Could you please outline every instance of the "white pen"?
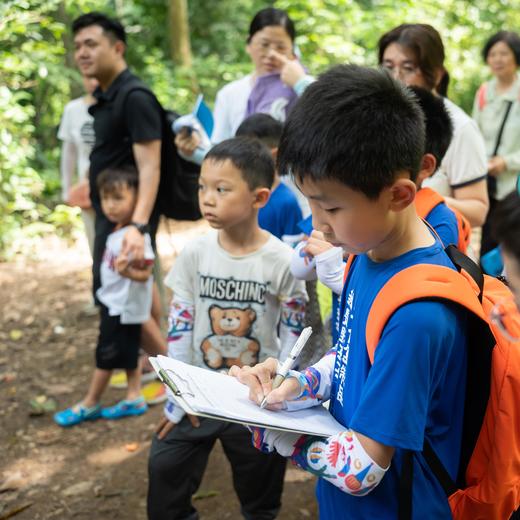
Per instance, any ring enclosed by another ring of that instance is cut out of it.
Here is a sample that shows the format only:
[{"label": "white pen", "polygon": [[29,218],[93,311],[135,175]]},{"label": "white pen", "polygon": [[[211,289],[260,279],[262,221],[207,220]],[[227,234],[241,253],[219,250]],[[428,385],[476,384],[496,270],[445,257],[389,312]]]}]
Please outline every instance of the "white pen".
[{"label": "white pen", "polygon": [[[305,327],[296,342],[292,348],[288,357],[282,364],[278,364],[277,372],[272,384],[272,390],[278,388],[284,380],[287,374],[294,364],[308,340],[312,334],[312,327]],[[264,397],[260,405],[261,410],[265,408],[267,404],[267,396]]]}]

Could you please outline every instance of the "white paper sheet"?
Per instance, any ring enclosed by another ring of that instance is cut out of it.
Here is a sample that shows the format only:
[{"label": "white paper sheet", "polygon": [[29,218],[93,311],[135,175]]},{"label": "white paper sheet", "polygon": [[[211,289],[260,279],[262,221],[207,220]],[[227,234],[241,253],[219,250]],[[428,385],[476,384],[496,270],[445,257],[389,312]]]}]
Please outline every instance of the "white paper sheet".
[{"label": "white paper sheet", "polygon": [[324,406],[317,406],[312,408],[290,412],[286,411],[274,411],[262,409],[256,404],[249,400],[249,390],[247,386],[243,385],[236,379],[227,375],[189,365],[164,356],[150,359],[155,369],[162,368],[168,376],[175,384],[182,395],[175,400],[189,413],[208,416],[245,424],[250,424],[326,437],[344,430],[344,426],[337,422]]}]

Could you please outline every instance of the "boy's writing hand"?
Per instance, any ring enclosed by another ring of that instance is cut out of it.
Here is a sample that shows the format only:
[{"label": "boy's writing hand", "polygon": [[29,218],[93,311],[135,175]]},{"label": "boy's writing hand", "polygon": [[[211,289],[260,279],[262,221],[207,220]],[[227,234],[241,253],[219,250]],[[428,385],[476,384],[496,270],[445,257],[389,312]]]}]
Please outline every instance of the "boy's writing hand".
[{"label": "boy's writing hand", "polygon": [[269,54],[269,58],[275,63],[275,67],[280,70],[280,78],[287,86],[293,87],[301,78],[305,76],[305,71],[303,67],[297,59],[291,59],[284,55],[272,49]]},{"label": "boy's writing hand", "polygon": [[301,389],[299,381],[295,378],[291,377],[285,379],[283,383],[276,389],[272,391],[272,382],[276,374],[278,366],[278,361],[274,358],[268,358],[267,360],[252,367],[246,366],[241,368],[235,365],[230,368],[229,375],[237,378],[243,384],[249,387],[249,399],[260,405],[264,397],[267,396],[267,408],[274,410],[285,408],[285,402],[292,400],[299,396]]},{"label": "boy's writing hand", "polygon": [[[178,424],[171,421],[167,418],[163,417],[159,423],[156,429],[157,438],[160,440],[164,439],[171,430]],[[194,415],[186,414],[191,423],[194,428],[198,428],[200,426],[200,422],[198,418]]]},{"label": "boy's writing hand", "polygon": [[314,229],[308,239],[306,245],[303,249],[304,252],[313,257],[317,256],[322,253],[334,247],[333,245],[326,241],[325,241],[323,233]]}]

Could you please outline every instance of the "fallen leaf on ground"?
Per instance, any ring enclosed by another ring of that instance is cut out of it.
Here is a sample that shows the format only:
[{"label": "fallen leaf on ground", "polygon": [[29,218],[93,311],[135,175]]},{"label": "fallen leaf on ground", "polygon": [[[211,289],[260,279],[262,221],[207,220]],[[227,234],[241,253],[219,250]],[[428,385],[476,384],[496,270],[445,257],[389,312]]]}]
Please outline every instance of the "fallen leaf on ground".
[{"label": "fallen leaf on ground", "polygon": [[83,481],[85,482],[80,482],[73,485],[69,487],[62,491],[62,495],[67,496],[72,496],[82,494],[88,492],[86,491],[90,491],[92,487],[92,483],[88,481]]},{"label": "fallen leaf on ground", "polygon": [[15,380],[17,376],[16,373],[12,372],[8,372],[0,375],[0,382],[10,383],[14,381]]},{"label": "fallen leaf on ground", "polygon": [[28,415],[35,416],[39,416],[48,413],[56,411],[57,405],[54,399],[48,397],[44,395],[39,395],[29,401],[30,410]]},{"label": "fallen leaf on ground", "polygon": [[23,336],[23,332],[21,330],[17,329],[12,329],[11,331],[10,329],[9,335],[10,339],[15,341],[19,340]]},{"label": "fallen leaf on ground", "polygon": [[134,452],[139,448],[139,444],[134,442],[135,443],[128,443],[124,446],[127,452]]},{"label": "fallen leaf on ground", "polygon": [[13,517],[19,513],[23,511],[32,506],[33,502],[30,502],[14,508],[0,515],[0,520],[6,520]]},{"label": "fallen leaf on ground", "polygon": [[23,475],[21,471],[17,471],[10,474],[8,474],[0,485],[0,492],[3,492],[12,490],[16,490],[20,489],[24,487],[28,484],[28,479]]},{"label": "fallen leaf on ground", "polygon": [[197,500],[214,497],[219,495],[219,492],[214,490],[210,490],[206,491],[200,491],[194,494],[192,497],[193,500]]}]

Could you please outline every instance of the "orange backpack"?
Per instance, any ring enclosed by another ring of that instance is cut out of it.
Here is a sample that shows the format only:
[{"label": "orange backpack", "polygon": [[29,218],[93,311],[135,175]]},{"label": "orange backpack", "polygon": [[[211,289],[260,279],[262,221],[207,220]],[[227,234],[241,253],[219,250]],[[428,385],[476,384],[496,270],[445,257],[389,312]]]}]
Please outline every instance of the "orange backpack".
[{"label": "orange backpack", "polygon": [[[416,192],[415,204],[418,216],[425,220],[426,220],[431,211],[440,204],[445,202],[442,196],[430,188],[422,188]],[[450,208],[456,216],[457,221],[458,239],[457,248],[464,253],[466,253],[471,240],[471,225],[464,215],[457,210],[452,208]]]},{"label": "orange backpack", "polygon": [[[520,344],[510,341],[490,318],[491,311],[498,301],[510,311],[503,317],[502,324],[513,337],[520,337],[520,314],[516,310],[512,293],[501,280],[483,274],[477,265],[453,246],[447,246],[446,251],[460,272],[438,265],[421,264],[410,267],[394,275],[383,287],[375,298],[368,317],[366,329],[366,340],[369,359],[372,364],[376,348],[386,323],[397,309],[408,302],[424,299],[445,299],[463,306],[470,311],[467,330],[468,346],[468,367],[461,456],[458,476],[456,482],[452,480],[430,445],[426,441],[422,452],[431,469],[446,493],[454,520],[508,520],[513,511],[520,506]],[[412,517],[413,453],[407,452],[403,460],[399,500],[399,520],[408,520]],[[352,254],[345,268],[345,280],[353,260]]]}]

